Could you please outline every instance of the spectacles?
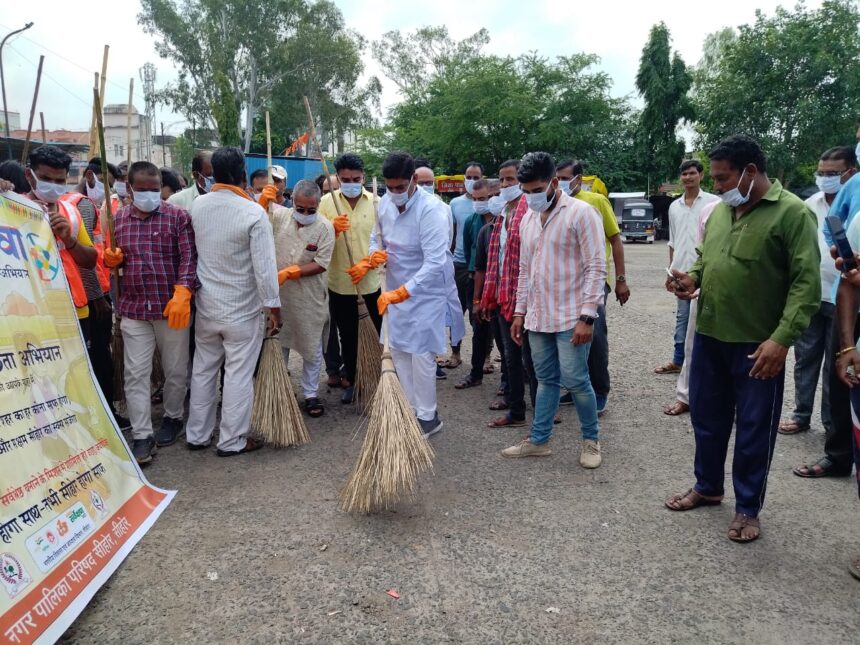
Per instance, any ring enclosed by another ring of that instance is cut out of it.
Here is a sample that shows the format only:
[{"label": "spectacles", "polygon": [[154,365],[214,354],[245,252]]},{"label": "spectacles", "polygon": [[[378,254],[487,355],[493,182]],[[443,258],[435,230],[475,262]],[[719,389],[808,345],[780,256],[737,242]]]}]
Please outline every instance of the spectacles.
[{"label": "spectacles", "polygon": [[294,210],[300,214],[307,215],[312,215],[317,213],[317,208],[306,208],[299,206],[294,206]]},{"label": "spectacles", "polygon": [[816,172],[815,175],[817,177],[840,177],[849,171],[850,169],[843,171],[836,171]]}]

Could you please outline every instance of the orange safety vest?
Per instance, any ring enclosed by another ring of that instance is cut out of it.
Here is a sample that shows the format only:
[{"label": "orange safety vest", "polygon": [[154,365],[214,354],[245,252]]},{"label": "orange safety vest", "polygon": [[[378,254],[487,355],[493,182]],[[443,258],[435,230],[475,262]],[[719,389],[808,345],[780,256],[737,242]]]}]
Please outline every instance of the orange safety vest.
[{"label": "orange safety vest", "polygon": [[[79,309],[87,306],[88,300],[77,264],[69,251],[63,246],[60,250],[60,256],[75,307]],[[59,212],[69,221],[71,230],[71,238],[76,239],[83,224],[82,217],[76,205],[84,196],[79,194],[69,194],[69,196],[62,199],[57,202]],[[57,244],[62,244],[59,240]]]},{"label": "orange safety vest", "polygon": [[[106,236],[102,234],[101,217],[100,211],[97,207],[93,227],[93,244],[97,252],[97,260],[95,269],[102,291],[106,294],[110,292],[110,272],[104,264],[104,253],[106,246]],[[112,213],[115,215],[118,209],[115,195],[112,195]]]}]

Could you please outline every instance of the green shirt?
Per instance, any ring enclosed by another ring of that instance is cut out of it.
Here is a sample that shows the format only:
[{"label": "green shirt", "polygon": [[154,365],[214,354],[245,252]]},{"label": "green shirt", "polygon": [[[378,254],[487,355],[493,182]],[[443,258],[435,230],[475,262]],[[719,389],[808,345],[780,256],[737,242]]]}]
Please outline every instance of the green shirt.
[{"label": "green shirt", "polygon": [[688,274],[700,288],[698,307],[697,332],[725,342],[762,342],[769,339],[789,348],[808,326],[812,316],[821,304],[820,257],[815,216],[800,199],[782,188],[775,179],[770,189],[752,209],[736,220],[733,208],[722,203],[716,206],[706,225],[703,244],[696,250],[700,256]]}]

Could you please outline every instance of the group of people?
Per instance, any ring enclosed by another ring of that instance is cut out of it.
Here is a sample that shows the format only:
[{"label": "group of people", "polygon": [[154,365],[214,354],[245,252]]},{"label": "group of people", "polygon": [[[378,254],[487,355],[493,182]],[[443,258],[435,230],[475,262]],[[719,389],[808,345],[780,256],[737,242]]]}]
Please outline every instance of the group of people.
[{"label": "group of people", "polygon": [[[219,456],[235,456],[260,448],[250,429],[254,373],[264,335],[278,333],[286,358],[292,350],[302,357],[301,389],[307,415],[317,418],[326,412],[319,390],[324,365],[330,387],[343,388],[342,404],[355,401],[360,300],[391,351],[398,376],[426,438],[441,431],[435,381],[460,365],[467,311],[472,329],[471,367],[455,389],[477,388],[494,368],[490,357],[494,342],[501,356],[502,385],[489,409],[504,413],[487,421],[489,427],[526,426],[526,391],[533,413],[529,436],[502,451],[505,458],[548,456],[560,405],[573,405],[582,430],[580,465],[596,469],[602,462],[599,418],[608,410],[610,389],[606,303],[611,291],[622,306],[630,297],[619,227],[608,197],[583,188],[583,163],[535,151],[500,164],[492,181],[477,161],[464,168],[465,192],[447,204],[437,193],[432,165],[403,152],[390,153],[383,163],[384,196],[368,191],[363,160],[350,152],[335,159],[334,174],[296,183],[287,201],[285,172],[277,167],[247,175],[244,155],[234,147],[194,156],[191,185],[166,196],[164,172],[146,161],[102,171],[100,160],[93,158],[77,186],[67,193],[68,154],[47,144],[30,153],[24,192],[48,211],[98,380],[109,402],[125,398],[136,460],[147,464],[156,448],[173,444],[184,434],[191,451],[211,445],[220,390]],[[715,195],[702,191],[703,165],[688,159],[679,167],[684,194],[670,206],[669,274],[665,287],[678,297],[673,360],[654,371],[678,375],[677,400],[663,410],[670,415],[690,413],[696,441],[695,486],[666,500],[669,509],[683,511],[722,502],[728,440],[736,425],[733,477],[737,507],[727,537],[743,543],[760,537],[759,519],[776,435],[807,431],[819,366],[824,358],[822,419],[827,430],[826,457],[794,472],[803,477],[839,476],[851,473],[851,408],[860,361],[857,351],[860,273],[833,260],[825,214],[839,216],[855,249],[860,249],[860,180],[853,148],[833,148],[822,155],[816,178],[820,191],[805,203],[767,176],[765,155],[754,139],[733,135],[708,154]],[[780,425],[785,359],[792,344],[797,352],[797,406],[792,420]],[[111,391],[109,340],[115,318],[124,340],[125,397]],[[164,371],[164,419],[156,431],[152,426],[150,377],[156,349]],[[98,209],[107,198],[115,205],[114,240],[106,239]],[[190,383],[189,418],[182,412]]]}]

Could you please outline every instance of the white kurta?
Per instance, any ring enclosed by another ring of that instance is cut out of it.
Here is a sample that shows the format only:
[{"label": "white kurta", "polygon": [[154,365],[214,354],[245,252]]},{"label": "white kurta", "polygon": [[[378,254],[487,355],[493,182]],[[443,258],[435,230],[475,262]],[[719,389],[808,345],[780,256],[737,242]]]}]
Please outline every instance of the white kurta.
[{"label": "white kurta", "polygon": [[389,253],[385,275],[385,290],[389,291],[404,285],[411,296],[406,301],[389,306],[387,311],[390,336],[390,346],[403,352],[418,354],[430,352],[443,353],[447,346],[445,328],[451,326],[451,342],[456,345],[465,334],[465,326],[454,280],[453,261],[450,249],[448,212],[444,203],[419,188],[411,197],[404,212],[400,213],[387,194],[379,202],[379,228],[374,229],[371,239],[370,251],[384,249]]},{"label": "white kurta", "polygon": [[[328,305],[328,274],[324,272],[319,274],[286,281],[280,288],[282,307],[283,328],[279,334],[282,346],[298,352],[306,362],[314,360],[328,333],[329,310]],[[314,224],[300,227],[288,208],[276,207],[272,216],[275,251],[278,271],[294,264],[300,266],[313,261],[327,270],[330,263],[335,240],[334,228],[325,217],[318,216]]]}]

